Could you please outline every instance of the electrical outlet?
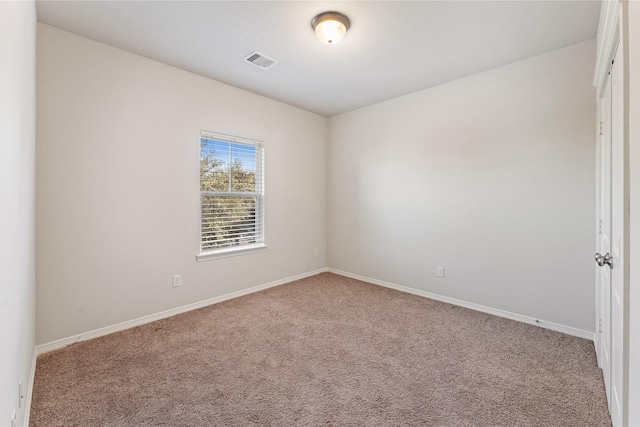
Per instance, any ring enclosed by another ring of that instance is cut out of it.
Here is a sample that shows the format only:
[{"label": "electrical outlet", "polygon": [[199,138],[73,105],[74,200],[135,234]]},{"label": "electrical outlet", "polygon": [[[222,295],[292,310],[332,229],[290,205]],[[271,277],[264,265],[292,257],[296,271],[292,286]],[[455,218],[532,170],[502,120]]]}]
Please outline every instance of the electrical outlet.
[{"label": "electrical outlet", "polygon": [[18,398],[19,396],[18,403],[19,403],[18,408],[22,408],[22,399],[24,398],[23,385],[23,379],[21,376],[18,386]]},{"label": "electrical outlet", "polygon": [[181,275],[174,275],[173,278],[173,286],[174,288],[181,287]]},{"label": "electrical outlet", "polygon": [[444,267],[437,267],[436,275],[440,278],[444,278],[445,271]]},{"label": "electrical outlet", "polygon": [[316,257],[320,256],[319,255],[319,248],[315,248],[314,255]]}]

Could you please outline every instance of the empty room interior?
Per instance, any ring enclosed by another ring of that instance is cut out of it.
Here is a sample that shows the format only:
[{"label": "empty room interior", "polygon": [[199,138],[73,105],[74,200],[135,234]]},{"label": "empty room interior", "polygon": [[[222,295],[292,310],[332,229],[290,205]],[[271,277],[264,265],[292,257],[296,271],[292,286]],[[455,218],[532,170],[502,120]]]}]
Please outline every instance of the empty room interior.
[{"label": "empty room interior", "polygon": [[3,277],[0,286],[0,426],[255,425],[640,425],[640,2],[626,1],[37,1],[0,1],[0,261]]}]

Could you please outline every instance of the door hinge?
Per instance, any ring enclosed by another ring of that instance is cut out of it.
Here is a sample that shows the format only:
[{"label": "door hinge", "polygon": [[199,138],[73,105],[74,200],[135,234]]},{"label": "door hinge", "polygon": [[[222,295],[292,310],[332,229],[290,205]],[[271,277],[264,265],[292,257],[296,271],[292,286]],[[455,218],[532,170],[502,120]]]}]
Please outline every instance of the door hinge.
[{"label": "door hinge", "polygon": [[598,233],[601,234],[602,232],[602,228],[603,222],[601,218],[598,222]]},{"label": "door hinge", "polygon": [[604,135],[604,123],[605,122],[601,121],[599,123],[599,135]]},{"label": "door hinge", "polygon": [[602,332],[602,319],[599,319],[598,328],[598,332]]}]

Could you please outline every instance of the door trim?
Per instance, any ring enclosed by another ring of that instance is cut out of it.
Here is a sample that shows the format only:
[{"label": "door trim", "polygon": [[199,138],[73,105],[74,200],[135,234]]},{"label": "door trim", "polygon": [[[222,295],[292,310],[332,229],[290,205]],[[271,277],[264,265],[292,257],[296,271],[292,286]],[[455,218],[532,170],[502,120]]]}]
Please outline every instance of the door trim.
[{"label": "door trim", "polygon": [[597,100],[602,97],[606,79],[620,39],[620,27],[619,23],[623,4],[619,1],[602,1],[601,6],[599,24],[598,28],[596,62],[593,80],[593,84],[597,89]]}]

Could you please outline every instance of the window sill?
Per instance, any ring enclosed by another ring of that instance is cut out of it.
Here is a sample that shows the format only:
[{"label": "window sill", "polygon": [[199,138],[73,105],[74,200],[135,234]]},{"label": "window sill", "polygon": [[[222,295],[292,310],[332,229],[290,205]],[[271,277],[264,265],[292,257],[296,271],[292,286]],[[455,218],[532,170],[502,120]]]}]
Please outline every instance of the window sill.
[{"label": "window sill", "polygon": [[199,262],[222,258],[248,254],[254,253],[263,252],[267,250],[267,246],[264,244],[256,244],[252,245],[248,245],[240,247],[227,248],[213,251],[205,252],[196,255],[196,260]]}]

